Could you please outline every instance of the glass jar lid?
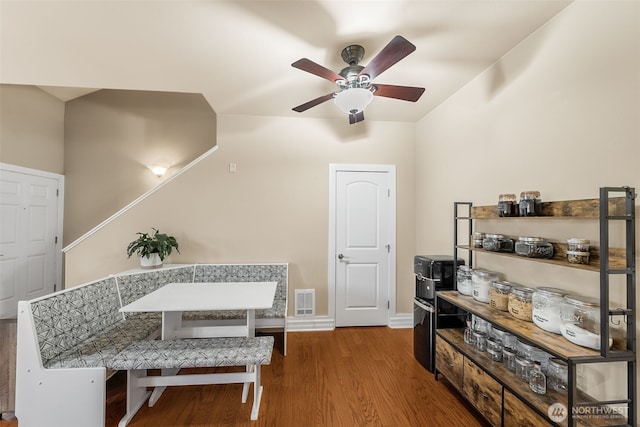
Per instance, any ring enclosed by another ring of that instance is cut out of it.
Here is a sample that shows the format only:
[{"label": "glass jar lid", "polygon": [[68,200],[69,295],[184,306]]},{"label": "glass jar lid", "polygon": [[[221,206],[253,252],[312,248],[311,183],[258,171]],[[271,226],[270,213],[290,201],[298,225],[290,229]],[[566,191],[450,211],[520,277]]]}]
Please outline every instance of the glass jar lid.
[{"label": "glass jar lid", "polygon": [[512,285],[510,282],[504,281],[495,281],[490,285],[494,288],[501,291],[508,291],[511,289]]},{"label": "glass jar lid", "polygon": [[571,238],[567,240],[567,243],[572,244],[589,244],[591,240],[587,239],[575,238]]},{"label": "glass jar lid", "polygon": [[500,194],[499,197],[499,201],[514,201],[516,198],[515,194],[506,193],[504,194]]},{"label": "glass jar lid", "polygon": [[538,191],[522,191],[519,198],[527,200],[530,199],[540,198],[540,192]]},{"label": "glass jar lid", "polygon": [[517,296],[527,298],[531,298],[532,295],[535,290],[534,288],[525,287],[521,286],[515,286],[511,288],[511,293],[512,293]]},{"label": "glass jar lid", "polygon": [[522,236],[518,238],[519,241],[530,242],[542,242],[546,241],[542,238],[538,237],[530,237]]},{"label": "glass jar lid", "polygon": [[540,287],[536,288],[535,293],[543,294],[547,296],[557,296],[561,297],[568,294],[565,290],[560,289],[552,287]]},{"label": "glass jar lid", "polygon": [[484,279],[489,279],[493,277],[497,277],[497,273],[496,273],[492,271],[480,269],[473,269],[473,274]]},{"label": "glass jar lid", "polygon": [[600,305],[599,299],[596,298],[577,295],[565,295],[564,297],[566,302],[575,306],[592,307],[599,307]]},{"label": "glass jar lid", "polygon": [[530,360],[524,357],[518,355],[517,357],[516,355],[516,364],[519,364],[517,365],[528,367],[533,365],[533,361]]},{"label": "glass jar lid", "polygon": [[505,238],[505,235],[501,234],[486,234],[487,239],[488,238],[501,239]]}]

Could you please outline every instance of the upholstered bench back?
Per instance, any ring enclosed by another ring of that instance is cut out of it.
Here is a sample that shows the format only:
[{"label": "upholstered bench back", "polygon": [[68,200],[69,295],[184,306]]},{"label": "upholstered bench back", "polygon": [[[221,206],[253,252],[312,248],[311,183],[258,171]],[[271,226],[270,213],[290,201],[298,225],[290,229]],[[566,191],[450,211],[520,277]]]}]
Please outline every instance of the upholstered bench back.
[{"label": "upholstered bench back", "polygon": [[120,304],[115,279],[107,278],[89,284],[83,285],[59,292],[34,301],[30,303],[36,334],[44,367],[56,361],[62,354],[76,347],[91,337],[99,334],[112,327],[123,319],[119,312]]},{"label": "upholstered bench back", "polygon": [[194,278],[194,265],[184,266],[154,270],[150,269],[146,271],[117,275],[115,277],[122,307],[169,283],[193,282]]},{"label": "upholstered bench back", "polygon": [[[256,310],[256,318],[286,318],[288,282],[288,263],[278,264],[195,264],[194,282],[277,282],[277,285],[272,308],[268,309]],[[241,318],[247,315],[245,311],[230,311],[228,312],[215,312],[185,313],[184,320],[193,320],[213,318]]]}]

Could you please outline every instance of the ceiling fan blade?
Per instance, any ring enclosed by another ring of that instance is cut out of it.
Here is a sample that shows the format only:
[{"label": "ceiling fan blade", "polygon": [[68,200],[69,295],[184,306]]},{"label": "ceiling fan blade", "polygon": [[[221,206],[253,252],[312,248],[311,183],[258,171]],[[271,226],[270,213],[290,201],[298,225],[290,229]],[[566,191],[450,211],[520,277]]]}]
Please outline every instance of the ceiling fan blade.
[{"label": "ceiling fan blade", "polygon": [[354,114],[349,114],[349,122],[350,124],[354,124],[359,122],[364,121],[364,113],[362,110],[361,112]]},{"label": "ceiling fan blade", "polygon": [[368,75],[371,81],[372,80],[389,68],[414,51],[415,51],[416,47],[402,36],[397,35],[390,41],[388,45],[383,48],[366,67],[359,72],[358,77],[364,75]]},{"label": "ceiling fan blade", "polygon": [[424,92],[425,88],[418,87],[400,86],[394,85],[374,84],[375,91],[373,91],[374,96],[379,96],[403,100],[407,101],[416,102],[421,96]]},{"label": "ceiling fan blade", "polygon": [[341,76],[333,71],[326,68],[306,58],[303,58],[291,64],[293,67],[310,73],[326,79],[334,83],[337,80],[344,80],[344,77]]},{"label": "ceiling fan blade", "polygon": [[293,111],[300,112],[306,111],[306,110],[318,105],[329,100],[333,98],[335,94],[334,93],[330,93],[330,94],[325,95],[312,100],[293,108]]}]

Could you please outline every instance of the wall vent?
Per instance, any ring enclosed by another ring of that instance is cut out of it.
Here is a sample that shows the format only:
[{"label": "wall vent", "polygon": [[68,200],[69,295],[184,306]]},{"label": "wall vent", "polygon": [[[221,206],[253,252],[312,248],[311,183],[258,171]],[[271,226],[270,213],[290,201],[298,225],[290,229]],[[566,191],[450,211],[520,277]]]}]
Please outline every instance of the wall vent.
[{"label": "wall vent", "polygon": [[300,290],[295,290],[295,317],[306,317],[315,315],[315,289],[304,289]]}]

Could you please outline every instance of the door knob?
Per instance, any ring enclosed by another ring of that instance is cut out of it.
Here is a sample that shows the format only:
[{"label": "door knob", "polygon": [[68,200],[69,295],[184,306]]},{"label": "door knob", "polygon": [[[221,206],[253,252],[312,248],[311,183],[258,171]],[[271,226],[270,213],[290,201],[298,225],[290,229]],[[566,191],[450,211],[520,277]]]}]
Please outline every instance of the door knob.
[{"label": "door knob", "polygon": [[339,254],[338,255],[338,259],[342,260],[344,257],[345,256],[341,253]]}]

